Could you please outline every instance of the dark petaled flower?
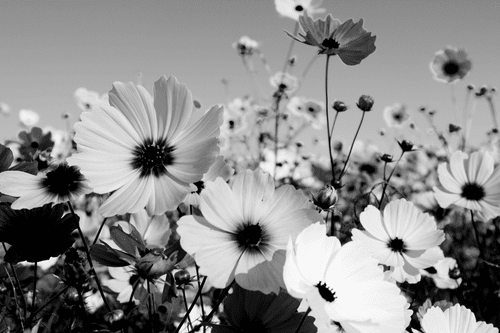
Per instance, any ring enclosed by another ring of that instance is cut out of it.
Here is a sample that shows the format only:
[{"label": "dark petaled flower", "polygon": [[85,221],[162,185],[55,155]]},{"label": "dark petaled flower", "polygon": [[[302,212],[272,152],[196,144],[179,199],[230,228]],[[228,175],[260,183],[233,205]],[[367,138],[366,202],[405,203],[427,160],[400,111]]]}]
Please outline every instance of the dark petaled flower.
[{"label": "dark petaled flower", "polygon": [[[224,303],[224,307],[230,326],[215,326],[212,330],[213,333],[231,333],[229,332],[250,333],[259,332],[268,333],[295,332],[305,314],[298,313],[296,309],[300,306],[300,301],[289,295],[286,291],[282,290],[278,295],[273,294],[267,295],[257,291],[250,291],[242,288],[235,284],[232,293],[225,298]],[[314,318],[307,316],[299,331],[302,333],[309,332],[317,332],[317,329],[313,323]]]},{"label": "dark petaled flower", "polygon": [[355,24],[351,18],[343,23],[329,15],[324,19],[314,20],[305,13],[299,17],[300,25],[305,34],[298,33],[301,39],[287,32],[288,36],[300,42],[309,45],[319,47],[319,54],[334,55],[338,55],[346,65],[358,65],[362,60],[375,51],[375,42],[376,36],[373,36],[362,27],[363,23],[363,18]]},{"label": "dark petaled flower", "polygon": [[348,110],[348,106],[343,102],[338,100],[333,103],[333,109],[337,111],[338,112],[343,112]]},{"label": "dark petaled flower", "polygon": [[357,104],[358,108],[364,112],[370,112],[374,104],[374,99],[370,96],[366,95],[362,95],[359,99]]},{"label": "dark petaled flower", "polygon": [[405,140],[400,141],[402,142],[398,141],[397,141],[399,145],[403,152],[409,152],[417,150],[415,148],[414,150],[414,145],[412,142]]},{"label": "dark petaled flower", "polygon": [[36,262],[48,259],[59,255],[63,253],[75,242],[71,234],[77,227],[79,217],[68,214],[63,217],[64,209],[64,205],[60,204],[53,207],[46,205],[40,208],[15,210],[10,207],[10,204],[4,203],[0,203],[0,241],[5,242],[11,245],[6,254],[4,260],[8,262],[15,263],[22,261]]},{"label": "dark petaled flower", "polygon": [[19,197],[12,205],[12,209],[18,209],[40,207],[48,203],[63,203],[72,199],[76,199],[81,195],[90,193],[91,189],[88,185],[86,180],[77,167],[63,163],[52,168],[46,174],[32,175],[28,173],[19,171],[7,171],[0,174],[0,192],[12,196]]},{"label": "dark petaled flower", "polygon": [[18,135],[20,142],[19,152],[21,156],[22,161],[37,161],[39,164],[38,168],[43,169],[47,167],[47,161],[41,160],[40,157],[40,153],[46,151],[50,151],[54,145],[54,141],[52,141],[52,136],[51,132],[44,134],[42,130],[37,127],[33,127],[30,132],[25,131],[21,131]]}]

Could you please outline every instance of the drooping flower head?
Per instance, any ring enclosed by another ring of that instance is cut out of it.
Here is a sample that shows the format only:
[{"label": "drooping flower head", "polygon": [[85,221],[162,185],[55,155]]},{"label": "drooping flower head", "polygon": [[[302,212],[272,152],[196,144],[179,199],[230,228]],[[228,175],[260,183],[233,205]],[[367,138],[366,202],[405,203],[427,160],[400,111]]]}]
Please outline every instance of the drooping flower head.
[{"label": "drooping flower head", "polygon": [[97,106],[90,112],[83,112],[79,123],[75,124],[75,140],[79,151],[68,159],[68,163],[80,166],[84,175],[88,178],[95,192],[101,194],[113,192],[100,207],[100,213],[105,216],[127,213],[136,213],[145,207],[149,215],[159,215],[174,209],[180,204],[187,194],[197,189],[192,183],[199,181],[219,154],[217,139],[222,121],[222,107],[213,107],[201,118],[190,126],[186,126],[192,114],[193,102],[191,92],[173,76],[168,79],[163,75],[154,85],[154,99],[142,86],[131,83],[115,82],[109,94],[109,106],[101,104]]},{"label": "drooping flower head", "polygon": [[436,53],[434,58],[430,65],[430,69],[434,75],[434,79],[441,82],[451,83],[464,78],[472,68],[472,64],[465,49],[459,49],[455,47],[448,46],[443,50],[441,50]]},{"label": "drooping flower head", "polygon": [[412,203],[402,199],[392,201],[385,207],[383,215],[376,207],[369,205],[360,215],[360,221],[365,230],[363,231],[356,229],[352,229],[352,239],[360,242],[380,263],[391,267],[392,271],[391,275],[398,283],[406,280],[410,283],[417,283],[421,277],[419,270],[432,266],[442,259],[443,255],[431,250],[445,240],[444,231],[438,230],[434,218],[428,214],[420,212]]},{"label": "drooping flower head", "polygon": [[0,192],[15,197],[19,197],[12,205],[13,209],[33,208],[42,206],[48,203],[64,203],[70,200],[75,200],[82,195],[90,193],[93,190],[88,186],[88,182],[76,166],[69,166],[66,162],[48,169],[47,173],[40,173],[36,175],[20,171],[6,171],[0,174]]},{"label": "drooping flower head", "polygon": [[432,307],[422,316],[421,325],[425,333],[497,333],[500,331],[492,325],[488,324],[483,321],[477,321],[473,312],[459,304],[457,304],[443,311],[440,307]]},{"label": "drooping flower head", "polygon": [[218,288],[225,288],[235,279],[237,284],[248,290],[258,290],[267,294],[271,292],[278,294],[280,287],[284,287],[283,272],[286,244],[289,237],[295,238],[300,231],[311,223],[322,220],[321,216],[314,210],[312,205],[302,193],[289,185],[285,185],[275,190],[273,178],[268,174],[258,169],[254,171],[248,170],[236,176],[231,187],[220,177],[212,182],[207,182],[200,196],[200,207],[203,217],[194,215],[184,216],[178,221],[178,232],[181,237],[180,241],[183,249],[194,257],[200,267],[200,273],[207,276],[212,285]]},{"label": "drooping flower head", "polygon": [[438,175],[441,186],[433,188],[436,200],[442,208],[447,208],[452,205],[461,207],[479,212],[486,221],[500,215],[500,171],[500,167],[494,168],[494,158],[487,152],[474,152],[469,156],[465,153],[461,151],[457,151],[452,156],[449,163],[443,163],[438,166]]},{"label": "drooping flower head", "polygon": [[375,51],[375,42],[376,36],[373,36],[362,27],[363,23],[363,18],[355,24],[351,18],[343,23],[338,20],[333,18],[330,14],[324,19],[318,19],[314,20],[305,13],[298,18],[300,25],[305,34],[299,33],[301,39],[287,32],[287,35],[295,40],[308,45],[315,46],[319,48],[318,54],[334,55],[338,55],[346,65],[358,65],[362,60]]},{"label": "drooping flower head", "polygon": [[325,8],[319,8],[323,1],[324,0],[275,0],[275,4],[277,12],[282,16],[290,18],[294,20],[299,20],[299,16],[305,13],[312,15],[321,13],[325,12]]},{"label": "drooping flower head", "polygon": [[70,234],[77,228],[78,222],[78,218],[72,214],[66,214],[63,218],[64,210],[64,204],[54,205],[56,206],[46,205],[40,208],[15,210],[10,207],[10,204],[0,203],[0,241],[5,242],[11,245],[6,254],[4,259],[8,262],[15,263],[22,261],[37,262],[61,255],[74,243],[74,239]]},{"label": "drooping flower head", "polygon": [[294,243],[290,238],[287,247],[286,262],[284,268],[284,279],[289,293],[296,298],[304,298],[312,310],[311,314],[316,318],[315,324],[318,328],[325,326],[330,329],[328,332],[348,332],[371,333],[402,332],[409,321],[409,316],[406,299],[401,295],[398,287],[393,283],[385,280],[383,271],[377,266],[377,260],[370,256],[359,242],[350,242],[342,246],[336,237],[327,237],[325,225],[316,223],[302,230]]}]

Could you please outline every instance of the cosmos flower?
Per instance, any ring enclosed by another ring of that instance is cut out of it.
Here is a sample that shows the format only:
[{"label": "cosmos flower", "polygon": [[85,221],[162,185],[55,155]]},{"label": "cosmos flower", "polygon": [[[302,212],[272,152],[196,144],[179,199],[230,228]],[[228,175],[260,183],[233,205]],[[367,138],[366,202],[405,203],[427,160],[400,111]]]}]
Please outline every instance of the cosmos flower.
[{"label": "cosmos flower", "polygon": [[95,106],[102,104],[108,104],[108,98],[107,94],[100,96],[97,92],[88,90],[88,89],[81,87],[74,92],[74,96],[78,106],[82,111],[90,111]]},{"label": "cosmos flower", "polygon": [[257,290],[267,294],[272,292],[279,294],[279,287],[284,287],[283,277],[286,243],[290,236],[293,240],[301,230],[313,222],[323,220],[302,192],[286,184],[275,190],[273,177],[257,168],[254,172],[249,170],[237,175],[231,187],[220,177],[213,182],[207,182],[201,194],[200,207],[203,217],[194,215],[184,216],[178,221],[178,232],[181,237],[181,247],[194,257],[200,267],[200,273],[208,276],[208,280],[215,288],[225,288],[235,279],[240,286],[249,290]]},{"label": "cosmos flower", "polygon": [[166,246],[172,232],[170,228],[170,222],[166,215],[152,216],[148,216],[146,210],[144,209],[136,213],[130,215],[130,222],[119,221],[115,224],[122,227],[123,231],[129,235],[132,231],[131,225],[138,231],[148,248],[156,247],[159,248]]},{"label": "cosmos flower", "polygon": [[386,107],[383,112],[384,119],[388,127],[392,128],[393,127],[401,127],[405,122],[405,121],[409,119],[409,115],[406,111],[406,106],[398,103],[394,104],[394,105]]},{"label": "cosmos flower", "polygon": [[298,87],[299,81],[296,77],[290,74],[281,72],[277,72],[276,74],[271,77],[270,78],[270,82],[271,86],[281,92],[283,92],[287,94],[290,94],[296,91]]},{"label": "cosmos flower", "polygon": [[477,322],[474,313],[465,307],[457,304],[443,311],[440,307],[430,307],[424,315],[421,321],[421,326],[425,333],[497,333],[500,331],[492,325],[481,321]]},{"label": "cosmos flower", "polygon": [[320,129],[325,124],[324,103],[316,101],[295,96],[291,98],[289,103],[287,104],[287,108],[294,114],[307,120],[311,124],[314,129]]},{"label": "cosmos flower", "polygon": [[305,34],[299,33],[301,39],[287,32],[288,36],[297,41],[308,45],[315,46],[319,48],[318,54],[334,55],[338,55],[346,65],[358,65],[362,60],[375,51],[375,42],[376,36],[371,36],[371,32],[367,32],[363,27],[363,18],[355,24],[351,18],[343,23],[329,15],[324,20],[320,19],[314,20],[306,14],[299,17],[299,22],[301,27]]},{"label": "cosmos flower", "polygon": [[228,165],[225,161],[222,155],[217,157],[217,158],[206,173],[205,173],[200,181],[195,183],[198,188],[196,192],[192,192],[185,197],[187,198],[183,201],[188,205],[198,206],[200,203],[200,194],[205,186],[205,182],[214,181],[217,177],[221,177],[224,181],[228,181],[230,177],[234,174],[235,170]]},{"label": "cosmos flower", "polygon": [[[449,257],[445,257],[437,262],[436,264],[431,267],[421,270],[421,275],[431,277],[435,284],[437,288],[444,289],[455,289],[459,287],[462,282],[462,278],[460,276],[460,271],[457,263],[455,259]],[[444,257],[442,250],[437,246],[433,251],[439,251],[440,255]]]},{"label": "cosmos flower", "polygon": [[434,79],[441,82],[450,83],[464,78],[472,68],[472,65],[467,53],[464,49],[460,49],[448,46],[443,50],[441,50],[436,53],[434,58],[430,65],[430,69],[434,75]]},{"label": "cosmos flower", "polygon": [[199,181],[219,154],[217,139],[222,121],[223,108],[215,106],[191,126],[187,125],[194,107],[191,92],[173,76],[168,79],[163,75],[154,85],[154,98],[141,86],[130,83],[115,82],[109,94],[110,106],[98,105],[90,112],[83,112],[81,116],[82,121],[74,125],[76,133],[74,139],[78,146],[78,152],[67,159],[69,164],[80,166],[84,175],[88,178],[95,192],[101,194],[113,192],[103,203],[99,210],[103,216],[137,212],[146,207],[148,215],[160,215],[177,207],[188,193],[197,190],[193,183]]},{"label": "cosmos flower", "polygon": [[297,298],[305,298],[317,321],[316,326],[320,327],[326,325],[331,327],[331,332],[385,333],[390,332],[403,332],[409,320],[409,314],[405,297],[401,295],[398,287],[393,283],[384,280],[384,274],[377,264],[377,260],[370,256],[359,242],[349,242],[342,247],[337,237],[326,237],[326,228],[324,224],[315,223],[304,229],[297,237],[296,241],[288,240],[286,260],[283,273],[286,286],[289,294]]},{"label": "cosmos flower", "polygon": [[48,172],[35,175],[20,171],[6,171],[0,174],[0,192],[15,197],[19,197],[12,205],[12,209],[26,209],[40,207],[48,203],[64,203],[70,200],[76,200],[79,196],[90,193],[92,190],[88,185],[88,183],[77,167],[63,163],[51,168]]},{"label": "cosmos flower", "polygon": [[500,171],[500,167],[494,168],[494,158],[487,152],[474,152],[469,156],[465,153],[461,151],[456,151],[452,156],[449,163],[443,163],[438,166],[438,175],[441,187],[434,187],[435,197],[439,204],[443,208],[448,208],[450,204],[479,212],[486,221],[500,215]]},{"label": "cosmos flower", "polygon": [[392,201],[385,207],[383,216],[378,209],[370,204],[360,215],[360,221],[365,230],[363,231],[356,229],[352,229],[352,239],[361,242],[380,263],[391,267],[392,271],[391,275],[396,281],[414,283],[418,282],[421,277],[419,270],[435,265],[443,256],[432,249],[444,241],[445,237],[443,231],[437,229],[435,219],[428,214],[420,212],[412,203],[402,199]]},{"label": "cosmos flower", "polygon": [[67,213],[63,218],[64,210],[64,204],[54,205],[56,206],[46,205],[40,208],[15,210],[10,207],[10,204],[4,203],[0,203],[0,241],[12,245],[7,251],[4,260],[8,262],[15,263],[22,261],[35,262],[42,261],[63,254],[74,242],[74,238],[70,235],[77,227],[79,218]]},{"label": "cosmos flower", "polygon": [[32,110],[25,109],[21,109],[19,112],[19,118],[21,122],[21,124],[27,127],[32,127],[37,124],[40,120],[40,117],[38,113]]},{"label": "cosmos flower", "polygon": [[[217,326],[213,327],[211,333],[229,333],[248,332],[271,333],[294,332],[299,325],[304,315],[305,314],[297,312],[300,302],[282,289],[278,295],[271,294],[267,295],[257,291],[249,291],[234,284],[232,291],[224,300],[224,311],[231,326],[227,327]],[[310,333],[318,331],[313,323],[314,318],[307,316],[299,332],[304,333]]]},{"label": "cosmos flower", "polygon": [[7,115],[7,116],[10,115],[11,109],[11,108],[8,104],[4,102],[0,102],[0,114]]},{"label": "cosmos flower", "polygon": [[236,49],[241,56],[249,56],[253,54],[259,47],[259,43],[257,41],[253,40],[247,36],[242,36],[237,42],[233,44],[233,48]]},{"label": "cosmos flower", "polygon": [[277,12],[282,16],[290,18],[294,20],[299,20],[299,16],[305,13],[309,13],[310,15],[319,14],[325,12],[325,8],[319,8],[323,1],[324,0],[275,0],[275,4]]}]

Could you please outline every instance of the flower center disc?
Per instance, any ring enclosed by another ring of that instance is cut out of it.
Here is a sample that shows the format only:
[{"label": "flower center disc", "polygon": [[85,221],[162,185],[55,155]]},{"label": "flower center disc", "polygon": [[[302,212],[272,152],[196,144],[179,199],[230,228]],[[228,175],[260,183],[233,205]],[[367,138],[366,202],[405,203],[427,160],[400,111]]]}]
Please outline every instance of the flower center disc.
[{"label": "flower center disc", "polygon": [[388,246],[393,252],[397,252],[402,253],[406,252],[406,250],[405,245],[403,240],[396,237],[397,238],[392,239],[388,244]]},{"label": "flower center disc", "polygon": [[459,70],[459,67],[457,63],[453,62],[448,62],[444,64],[443,69],[444,73],[450,76],[453,75],[457,74]]},{"label": "flower center disc", "polygon": [[174,151],[175,147],[168,145],[163,139],[156,142],[148,140],[134,149],[133,153],[134,157],[132,161],[132,167],[135,169],[139,169],[142,177],[146,177],[152,175],[158,177],[166,173],[166,166],[172,165],[174,161],[174,157],[172,153]]},{"label": "flower center disc", "polygon": [[257,247],[261,243],[262,239],[262,229],[258,223],[256,224],[246,224],[243,229],[238,232],[236,236],[236,239],[240,247],[246,248],[250,248]]},{"label": "flower center disc", "polygon": [[79,188],[80,184],[84,179],[83,175],[80,172],[77,167],[73,166],[69,166],[65,164],[61,164],[55,169],[51,171],[46,174],[46,178],[43,180],[41,185],[46,188],[50,193],[55,194],[61,196],[67,196],[71,193],[76,192]]},{"label": "flower center disc", "polygon": [[339,47],[340,46],[338,42],[335,39],[331,38],[326,38],[328,39],[324,39],[321,45],[328,49],[335,49]]},{"label": "flower center disc", "polygon": [[478,201],[484,198],[485,194],[483,187],[475,183],[468,183],[463,186],[461,196],[467,200]]},{"label": "flower center disc", "polygon": [[302,12],[304,9],[301,5],[297,5],[295,8],[296,11],[298,12]]},{"label": "flower center disc", "polygon": [[318,289],[318,291],[322,298],[326,301],[331,303],[332,302],[336,299],[335,294],[336,293],[323,282],[319,282],[316,286]]}]

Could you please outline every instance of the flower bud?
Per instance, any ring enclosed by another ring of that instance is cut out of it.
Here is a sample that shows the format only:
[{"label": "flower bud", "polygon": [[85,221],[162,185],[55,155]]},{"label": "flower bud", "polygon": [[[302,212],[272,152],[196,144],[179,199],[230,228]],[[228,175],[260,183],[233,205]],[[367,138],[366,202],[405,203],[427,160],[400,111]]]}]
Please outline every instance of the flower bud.
[{"label": "flower bud", "polygon": [[461,130],[461,127],[453,124],[449,124],[449,132],[450,134],[453,133],[457,132]]},{"label": "flower bud", "polygon": [[191,278],[190,274],[187,270],[183,269],[175,273],[174,278],[177,285],[182,286],[183,286],[190,283],[191,282]]},{"label": "flower bud", "polygon": [[370,96],[366,95],[362,95],[359,99],[357,104],[358,108],[364,112],[368,112],[371,111],[374,104],[374,99]]},{"label": "flower bud", "polygon": [[123,328],[124,324],[125,324],[126,320],[124,312],[120,309],[115,309],[105,315],[104,316],[104,321],[106,322],[107,326],[110,331],[117,331]]},{"label": "flower bud", "polygon": [[337,202],[338,198],[338,195],[336,190],[332,185],[328,184],[323,188],[323,189],[319,190],[316,196],[317,197],[313,197],[313,201],[315,205],[319,208],[323,210],[328,211],[332,210]]},{"label": "flower bud", "polygon": [[413,146],[415,145],[411,142],[406,140],[404,140],[400,142],[398,140],[398,143],[403,152],[409,152],[414,151]]},{"label": "flower bud", "polygon": [[337,111],[338,112],[343,112],[348,110],[348,106],[343,102],[338,100],[333,103],[333,109]]},{"label": "flower bud", "polygon": [[78,292],[75,287],[70,287],[65,294],[65,296],[64,298],[67,304],[70,305],[76,305],[80,304],[80,300]]},{"label": "flower bud", "polygon": [[474,85],[470,84],[467,86],[467,89],[471,91],[475,89]]},{"label": "flower bud", "polygon": [[153,250],[138,260],[136,264],[136,268],[141,276],[155,279],[173,270],[174,266],[177,262],[177,252],[175,252],[167,259],[163,254],[163,249],[152,249]]},{"label": "flower bud", "polygon": [[379,158],[386,163],[390,163],[393,162],[393,155],[388,154],[384,154]]}]

